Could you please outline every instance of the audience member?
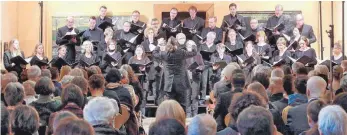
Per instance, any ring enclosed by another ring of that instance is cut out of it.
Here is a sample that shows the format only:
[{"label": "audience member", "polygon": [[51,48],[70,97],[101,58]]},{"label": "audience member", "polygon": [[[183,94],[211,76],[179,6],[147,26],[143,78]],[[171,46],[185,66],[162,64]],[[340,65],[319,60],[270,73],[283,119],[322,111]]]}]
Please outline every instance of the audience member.
[{"label": "audience member", "polygon": [[59,69],[55,67],[53,67],[49,68],[50,71],[52,76],[51,77],[53,83],[55,87],[54,96],[60,96],[62,91],[62,86],[60,82],[58,81],[59,77]]},{"label": "audience member", "polygon": [[83,77],[77,76],[75,77],[74,77],[72,81],[71,82],[71,83],[76,85],[81,88],[83,95],[84,99],[84,103],[85,105],[88,101],[87,99],[88,91],[89,87],[88,89],[88,80],[87,80]]},{"label": "audience member", "polygon": [[6,103],[4,95],[5,91],[5,87],[6,87],[8,83],[14,82],[18,82],[18,80],[17,76],[13,75],[15,74],[9,73],[5,73],[7,74],[1,75],[1,101],[5,104],[3,105],[7,106],[7,103]]},{"label": "audience member", "polygon": [[52,77],[51,73],[49,69],[42,69],[41,72],[41,77],[47,77],[52,78]]},{"label": "audience member", "polygon": [[283,80],[284,74],[282,69],[280,68],[276,68],[271,72],[270,83],[268,90],[269,91],[271,95],[269,97],[270,102],[274,102],[279,100],[283,98],[284,89],[283,84]]},{"label": "audience member", "polygon": [[5,90],[4,97],[6,102],[8,106],[7,109],[12,110],[17,106],[22,104],[24,100],[25,95],[24,91],[24,87],[18,82],[11,82],[10,84],[9,82],[5,88]]},{"label": "audience member", "polygon": [[11,126],[11,130],[13,135],[28,135],[37,134],[39,127],[40,123],[39,122],[39,116],[37,111],[32,107],[24,105],[20,105],[16,107],[15,108],[11,114],[10,120]]},{"label": "audience member", "polygon": [[60,121],[55,131],[54,130],[54,135],[95,135],[95,133],[93,127],[86,121],[85,120],[71,117],[67,117],[69,118],[65,118]]},{"label": "audience member", "polygon": [[326,106],[326,102],[323,100],[319,100],[321,99],[313,101],[312,102],[308,104],[307,109],[307,115],[308,123],[310,127],[310,129],[300,134],[303,135],[319,135],[318,126],[317,124],[318,120],[318,115],[321,109],[325,106]]},{"label": "audience member", "polygon": [[62,67],[60,70],[59,76],[60,74],[58,81],[61,81],[62,80],[64,76],[68,75],[72,69],[71,68],[70,66],[67,65],[63,66]]},{"label": "audience member", "polygon": [[318,119],[318,127],[320,134],[321,135],[346,135],[347,131],[347,115],[346,113],[340,106],[336,105],[329,105],[325,107],[320,111]]},{"label": "audience member", "polygon": [[77,118],[79,118],[76,115],[69,111],[59,111],[61,112],[56,112],[51,114],[49,118],[49,123],[48,128],[46,132],[49,135],[53,134],[53,131],[55,131],[57,127],[57,126],[62,119],[70,117]]},{"label": "audience member", "polygon": [[74,76],[69,75],[65,75],[61,80],[60,82],[62,87],[63,90],[68,84],[70,84],[74,77]]},{"label": "audience member", "polygon": [[23,83],[23,84],[25,95],[25,96],[24,100],[26,104],[30,104],[32,102],[37,100],[38,99],[34,96],[36,96],[35,87],[35,82],[30,80],[28,80]]},{"label": "audience member", "polygon": [[346,92],[342,92],[344,93],[341,93],[334,98],[333,103],[333,104],[341,106],[347,113],[347,93]]},{"label": "audience member", "polygon": [[76,77],[77,76],[84,77],[84,74],[82,70],[83,69],[75,68],[73,69],[69,72],[69,75]]},{"label": "audience member", "polygon": [[215,120],[211,115],[205,114],[199,114],[194,117],[193,118],[190,123],[188,127],[188,135],[216,135],[217,128],[217,124]]},{"label": "audience member", "polygon": [[149,131],[149,135],[186,135],[184,124],[179,121],[179,120],[171,118],[166,118],[168,119],[162,119],[151,124]]},{"label": "audience member", "polygon": [[73,113],[80,118],[83,118],[83,110],[82,110],[84,106],[84,98],[82,92],[82,90],[76,85],[72,84],[68,84],[63,90],[62,92],[61,99],[62,104],[60,110],[63,111],[69,111]]},{"label": "audience member", "polygon": [[10,135],[11,131],[10,130],[10,114],[6,107],[2,102],[1,104],[1,135]]},{"label": "audience member", "polygon": [[270,83],[269,80],[268,76],[269,78],[269,76],[264,73],[256,73],[258,74],[254,74],[256,75],[252,77],[252,81],[250,82],[258,82],[262,84],[265,89],[268,89]]},{"label": "audience member", "polygon": [[293,76],[291,75],[285,75],[283,79],[283,87],[284,91],[283,96],[281,99],[271,103],[278,109],[278,110],[281,114],[282,116],[282,112],[284,108],[288,106],[288,101],[289,95],[292,95],[294,90],[293,91],[294,87]]},{"label": "audience member", "polygon": [[157,109],[156,114],[155,121],[158,122],[166,118],[175,119],[177,120],[185,126],[185,123],[186,117],[185,113],[183,109],[177,101],[173,100],[166,100],[162,102]]},{"label": "audience member", "polygon": [[34,65],[32,66],[30,66],[27,71],[28,76],[28,80],[31,80],[35,82],[38,81],[41,75],[41,70],[38,66]]}]

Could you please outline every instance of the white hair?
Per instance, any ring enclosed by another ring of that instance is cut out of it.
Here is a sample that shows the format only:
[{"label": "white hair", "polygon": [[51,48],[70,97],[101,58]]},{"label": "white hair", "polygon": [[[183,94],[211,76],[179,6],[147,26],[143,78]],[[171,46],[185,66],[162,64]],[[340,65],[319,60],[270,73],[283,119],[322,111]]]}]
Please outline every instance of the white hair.
[{"label": "white hair", "polygon": [[237,69],[240,69],[240,67],[237,63],[233,62],[231,63],[229,63],[221,72],[221,80],[224,80],[225,78],[226,77],[231,78],[232,74],[233,71]]},{"label": "white hair", "polygon": [[319,113],[318,120],[318,124],[319,132],[324,135],[346,135],[347,131],[347,113],[338,105],[331,105],[324,107]]},{"label": "white hair", "polygon": [[217,126],[216,120],[210,115],[206,114],[200,114],[196,116],[195,116],[190,123],[190,125],[188,127],[188,135],[193,135],[197,134],[202,135],[214,135],[216,134]]},{"label": "white hair", "polygon": [[36,65],[32,65],[34,66],[30,66],[27,72],[27,75],[29,79],[31,78],[35,78],[41,76],[41,69]]},{"label": "white hair", "polygon": [[311,93],[309,93],[310,98],[319,98],[321,94],[321,93],[325,91],[327,85],[325,80],[321,77],[317,76],[313,76],[309,78],[307,82],[307,90]]},{"label": "white hair", "polygon": [[70,75],[66,75],[61,79],[60,83],[63,85],[70,83],[74,78],[75,77]]},{"label": "white hair", "polygon": [[206,37],[211,37],[216,38],[216,33],[212,31],[211,31],[207,33]]},{"label": "white hair", "polygon": [[182,33],[178,33],[176,36],[176,39],[179,39],[179,37],[182,37],[186,38],[186,35]]},{"label": "white hair", "polygon": [[85,120],[92,125],[107,124],[109,124],[110,120],[119,113],[119,109],[117,104],[118,104],[116,100],[105,97],[96,97],[92,99],[86,104],[86,105],[83,110],[83,115]]}]

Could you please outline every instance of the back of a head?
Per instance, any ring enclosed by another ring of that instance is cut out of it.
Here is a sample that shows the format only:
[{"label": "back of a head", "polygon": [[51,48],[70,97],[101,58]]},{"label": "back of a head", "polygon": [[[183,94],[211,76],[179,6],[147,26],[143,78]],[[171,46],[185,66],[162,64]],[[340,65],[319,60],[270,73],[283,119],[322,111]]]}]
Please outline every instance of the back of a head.
[{"label": "back of a head", "polygon": [[300,67],[295,71],[295,75],[299,76],[300,75],[308,75],[308,71],[306,67]]},{"label": "back of a head", "polygon": [[305,68],[306,69],[304,65],[305,64],[303,64],[299,62],[294,62],[291,67],[294,74],[298,74],[299,69],[301,68]]},{"label": "back of a head", "polygon": [[49,69],[51,74],[51,78],[52,80],[57,79],[58,79],[59,75],[59,69],[55,67],[50,67]]},{"label": "back of a head", "polygon": [[52,75],[50,70],[48,69],[42,69],[41,72],[41,77],[47,77],[52,78]]},{"label": "back of a head", "polygon": [[251,106],[243,110],[239,115],[239,116],[237,120],[237,128],[240,134],[241,135],[273,135],[274,131],[274,126],[272,114],[268,110],[263,107],[251,105]]},{"label": "back of a head", "polygon": [[177,101],[173,100],[166,100],[162,102],[157,109],[156,114],[156,121],[158,121],[165,118],[171,118],[176,119],[182,123],[185,124],[185,120],[186,118],[185,113],[183,109],[179,103]]},{"label": "back of a head", "polygon": [[91,76],[90,75],[88,82],[89,88],[94,90],[97,89],[104,89],[105,81],[104,77],[100,74],[95,74]]},{"label": "back of a head", "polygon": [[347,92],[347,75],[345,75],[341,78],[340,83],[340,88],[345,92]]},{"label": "back of a head", "polygon": [[65,85],[71,83],[72,79],[73,81],[74,76],[69,75],[65,75],[61,80],[62,81],[60,81],[62,85]]},{"label": "back of a head", "polygon": [[33,107],[24,105],[19,105],[12,111],[11,116],[11,128],[13,133],[16,134],[20,135],[21,134],[32,134],[38,131],[39,125],[39,117],[38,113]]},{"label": "back of a head", "polygon": [[77,85],[71,84],[69,84],[63,89],[61,97],[62,105],[63,106],[64,106],[71,102],[71,103],[75,103],[77,105],[81,108],[83,108],[84,104],[84,98],[82,92],[82,91]]},{"label": "back of a head", "polygon": [[246,108],[252,105],[266,107],[266,102],[262,96],[255,92],[243,92],[241,96],[236,98],[233,98],[231,103],[228,109],[228,111],[231,116],[232,120],[236,122],[237,119],[240,113]]},{"label": "back of a head", "polygon": [[168,119],[164,119],[157,121],[151,125],[149,131],[149,135],[185,135],[185,128],[183,124],[177,120],[175,119],[170,118]]},{"label": "back of a head", "polygon": [[55,131],[60,122],[63,122],[60,120],[71,117],[74,118],[78,118],[76,115],[69,111],[60,111],[58,112],[53,114],[54,116],[52,123],[52,130]]},{"label": "back of a head", "polygon": [[254,82],[250,84],[247,86],[247,91],[250,91],[260,94],[265,100],[267,102],[269,101],[265,88],[261,83],[257,82]]},{"label": "back of a head", "polygon": [[95,135],[93,127],[86,121],[82,119],[74,118],[69,117],[62,120],[61,121],[58,125],[56,131],[54,131],[54,135]]},{"label": "back of a head", "polygon": [[84,95],[85,93],[85,96],[88,92],[88,81],[83,77],[79,76],[75,76],[72,80],[71,83],[76,85],[80,87]]},{"label": "back of a head", "polygon": [[35,86],[35,90],[36,94],[44,95],[48,95],[52,94],[55,90],[54,84],[53,83],[50,78],[46,77],[42,77],[36,82]]},{"label": "back of a head", "polygon": [[24,88],[19,82],[11,82],[10,84],[9,82],[5,88],[4,97],[6,102],[8,106],[15,106],[22,103],[24,99],[25,95]]},{"label": "back of a head", "polygon": [[272,77],[276,77],[283,78],[284,77],[284,73],[282,69],[280,68],[276,68],[272,70],[271,75],[271,79]]},{"label": "back of a head", "polygon": [[318,127],[320,134],[325,135],[343,135],[347,133],[347,115],[346,113],[340,106],[336,105],[329,105],[325,107],[320,111],[318,119]]},{"label": "back of a head", "polygon": [[118,105],[116,100],[107,98],[108,97],[95,97],[86,104],[83,110],[83,115],[85,120],[87,121],[92,125],[107,124],[111,124],[109,123],[119,112],[119,110]]},{"label": "back of a head", "polygon": [[268,77],[270,77],[271,73],[271,69],[272,70],[270,67],[262,65],[257,65],[257,67],[258,68],[254,69],[253,74],[254,76],[259,73],[263,73],[264,74]]},{"label": "back of a head", "polygon": [[122,77],[118,69],[114,68],[113,68],[111,69],[110,69],[108,73],[107,73],[105,78],[106,78],[107,83],[115,83],[119,82],[122,78]]},{"label": "back of a head", "polygon": [[74,68],[76,69],[72,69],[69,74],[69,75],[77,77],[75,76],[78,76],[84,77],[84,74],[82,70],[78,68]]},{"label": "back of a head", "polygon": [[[327,105],[327,104],[324,100],[318,99],[320,100],[315,100],[309,103],[307,107],[307,116],[309,116],[311,120],[315,123],[319,122],[318,121],[318,116],[321,109]],[[309,124],[311,124],[310,122]]]},{"label": "back of a head", "polygon": [[332,70],[333,74],[332,76],[334,80],[340,80],[341,79],[343,74],[343,70],[341,66],[339,65],[335,65],[333,68],[333,72]]},{"label": "back of a head", "polygon": [[231,63],[229,64],[223,69],[221,73],[222,73],[222,76],[225,76],[222,78],[220,79],[225,79],[223,78],[225,77],[230,78],[231,78],[233,73],[236,69],[240,69],[240,68],[237,63]]},{"label": "back of a head", "polygon": [[1,75],[1,90],[3,91],[5,87],[6,87],[8,83],[13,82],[18,82],[18,80],[17,76],[13,75],[15,74],[9,73],[5,73],[7,74]]},{"label": "back of a head", "polygon": [[347,113],[347,93],[346,92],[342,92],[344,93],[341,93],[334,97],[333,104],[341,106]]},{"label": "back of a head", "polygon": [[292,74],[292,72],[291,67],[287,65],[283,65],[282,68],[283,71],[285,75]]},{"label": "back of a head", "polygon": [[285,75],[283,79],[283,85],[284,91],[285,91],[287,95],[289,95],[293,94],[293,87],[294,89],[293,85],[294,87],[293,82],[293,76],[291,75]]},{"label": "back of a head", "polygon": [[299,76],[295,79],[294,83],[296,91],[301,94],[306,94],[307,86],[307,77],[305,76]]},{"label": "back of a head", "polygon": [[262,73],[256,73],[255,76],[252,77],[252,81],[250,82],[258,82],[262,84],[265,88],[266,90],[268,88],[270,83],[269,80],[268,76],[266,74]]},{"label": "back of a head", "polygon": [[311,93],[309,93],[310,98],[318,98],[322,95],[321,94],[325,92],[327,84],[323,78],[318,76],[314,76],[310,78],[309,78],[307,82],[307,90]]},{"label": "back of a head", "polygon": [[341,66],[343,70],[343,72],[346,72],[347,70],[347,60],[343,60],[341,63]]},{"label": "back of a head", "polygon": [[24,82],[23,81],[23,85],[26,97],[27,96],[35,96],[36,94],[35,89],[35,85],[36,83],[34,81],[28,80]]},{"label": "back of a head", "polygon": [[211,115],[205,114],[198,114],[200,115],[196,115],[191,121],[188,127],[188,135],[215,135],[217,130],[217,125],[216,121]]},{"label": "back of a head", "polygon": [[314,69],[314,70],[318,72],[318,74],[323,74],[327,76],[328,76],[329,72],[329,68],[325,65],[316,65]]},{"label": "back of a head", "polygon": [[240,88],[242,89],[244,87],[246,79],[242,69],[235,69],[232,73],[231,82],[234,88]]},{"label": "back of a head", "polygon": [[32,67],[31,65],[27,71],[28,77],[28,79],[33,80],[34,80],[39,77],[41,76],[41,70],[38,66],[34,65]]}]

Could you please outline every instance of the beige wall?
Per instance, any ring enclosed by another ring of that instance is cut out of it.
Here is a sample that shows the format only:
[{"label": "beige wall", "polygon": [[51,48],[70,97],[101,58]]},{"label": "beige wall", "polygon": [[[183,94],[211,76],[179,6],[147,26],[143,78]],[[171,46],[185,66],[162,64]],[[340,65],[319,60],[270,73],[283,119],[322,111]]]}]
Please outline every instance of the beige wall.
[{"label": "beige wall", "polygon": [[[103,2],[53,2],[44,2],[44,24],[43,43],[46,47],[48,58],[51,54],[52,34],[52,16],[85,15],[98,15],[98,8],[102,5],[106,5],[113,15],[128,15],[134,10],[139,10],[141,13],[141,20],[146,22],[154,16],[154,4],[172,4],[173,6],[176,4],[183,4],[179,1],[175,2],[109,2],[111,1]],[[6,9],[11,9],[10,15],[6,15],[7,17],[12,18],[11,21],[7,21],[3,22],[2,38],[6,41],[16,36],[21,42],[21,46],[26,46],[24,52],[25,50],[26,55],[32,52],[34,46],[39,40],[39,7],[37,2],[4,2]],[[319,2],[313,1],[295,1],[291,2],[279,2],[284,6],[284,10],[301,10],[305,16],[305,22],[313,26],[314,32],[318,39],[316,43],[312,45],[316,50],[318,54],[320,54],[319,11]],[[273,11],[275,6],[278,2],[236,2],[239,11]],[[323,2],[323,36],[324,46],[329,47],[329,41],[325,30],[327,30],[330,23],[330,2]],[[336,41],[340,39],[341,40],[342,27],[341,15],[341,2],[335,2],[334,6],[335,6],[334,18],[336,34]],[[221,20],[224,15],[228,14],[228,6],[231,2],[222,1],[224,2],[214,2],[214,15],[219,18],[217,25],[221,25]],[[7,31],[12,27],[18,31],[14,32]],[[185,2],[188,3],[212,3],[210,2]],[[324,56],[328,56],[328,52],[324,51]],[[8,33],[4,37],[4,32]],[[17,20],[19,17],[21,21]],[[338,30],[341,31],[339,34]]]}]

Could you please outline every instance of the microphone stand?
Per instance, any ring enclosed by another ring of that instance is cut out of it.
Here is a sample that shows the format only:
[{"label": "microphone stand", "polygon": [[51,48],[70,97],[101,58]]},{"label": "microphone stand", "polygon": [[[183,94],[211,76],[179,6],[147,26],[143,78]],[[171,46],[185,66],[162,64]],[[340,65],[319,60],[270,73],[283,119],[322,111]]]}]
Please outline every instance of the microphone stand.
[{"label": "microphone stand", "polygon": [[[326,32],[327,33],[329,38],[330,38],[330,63],[329,68],[330,66],[330,77],[333,77],[333,67],[332,65],[333,57],[331,57],[332,55],[332,49],[334,45],[334,30],[333,15],[333,0],[331,3],[331,20],[332,18],[331,23],[333,24],[329,25],[330,29],[329,32],[327,29]],[[330,85],[330,89],[332,93],[331,95],[333,99],[333,93],[334,95],[332,85]]]}]

